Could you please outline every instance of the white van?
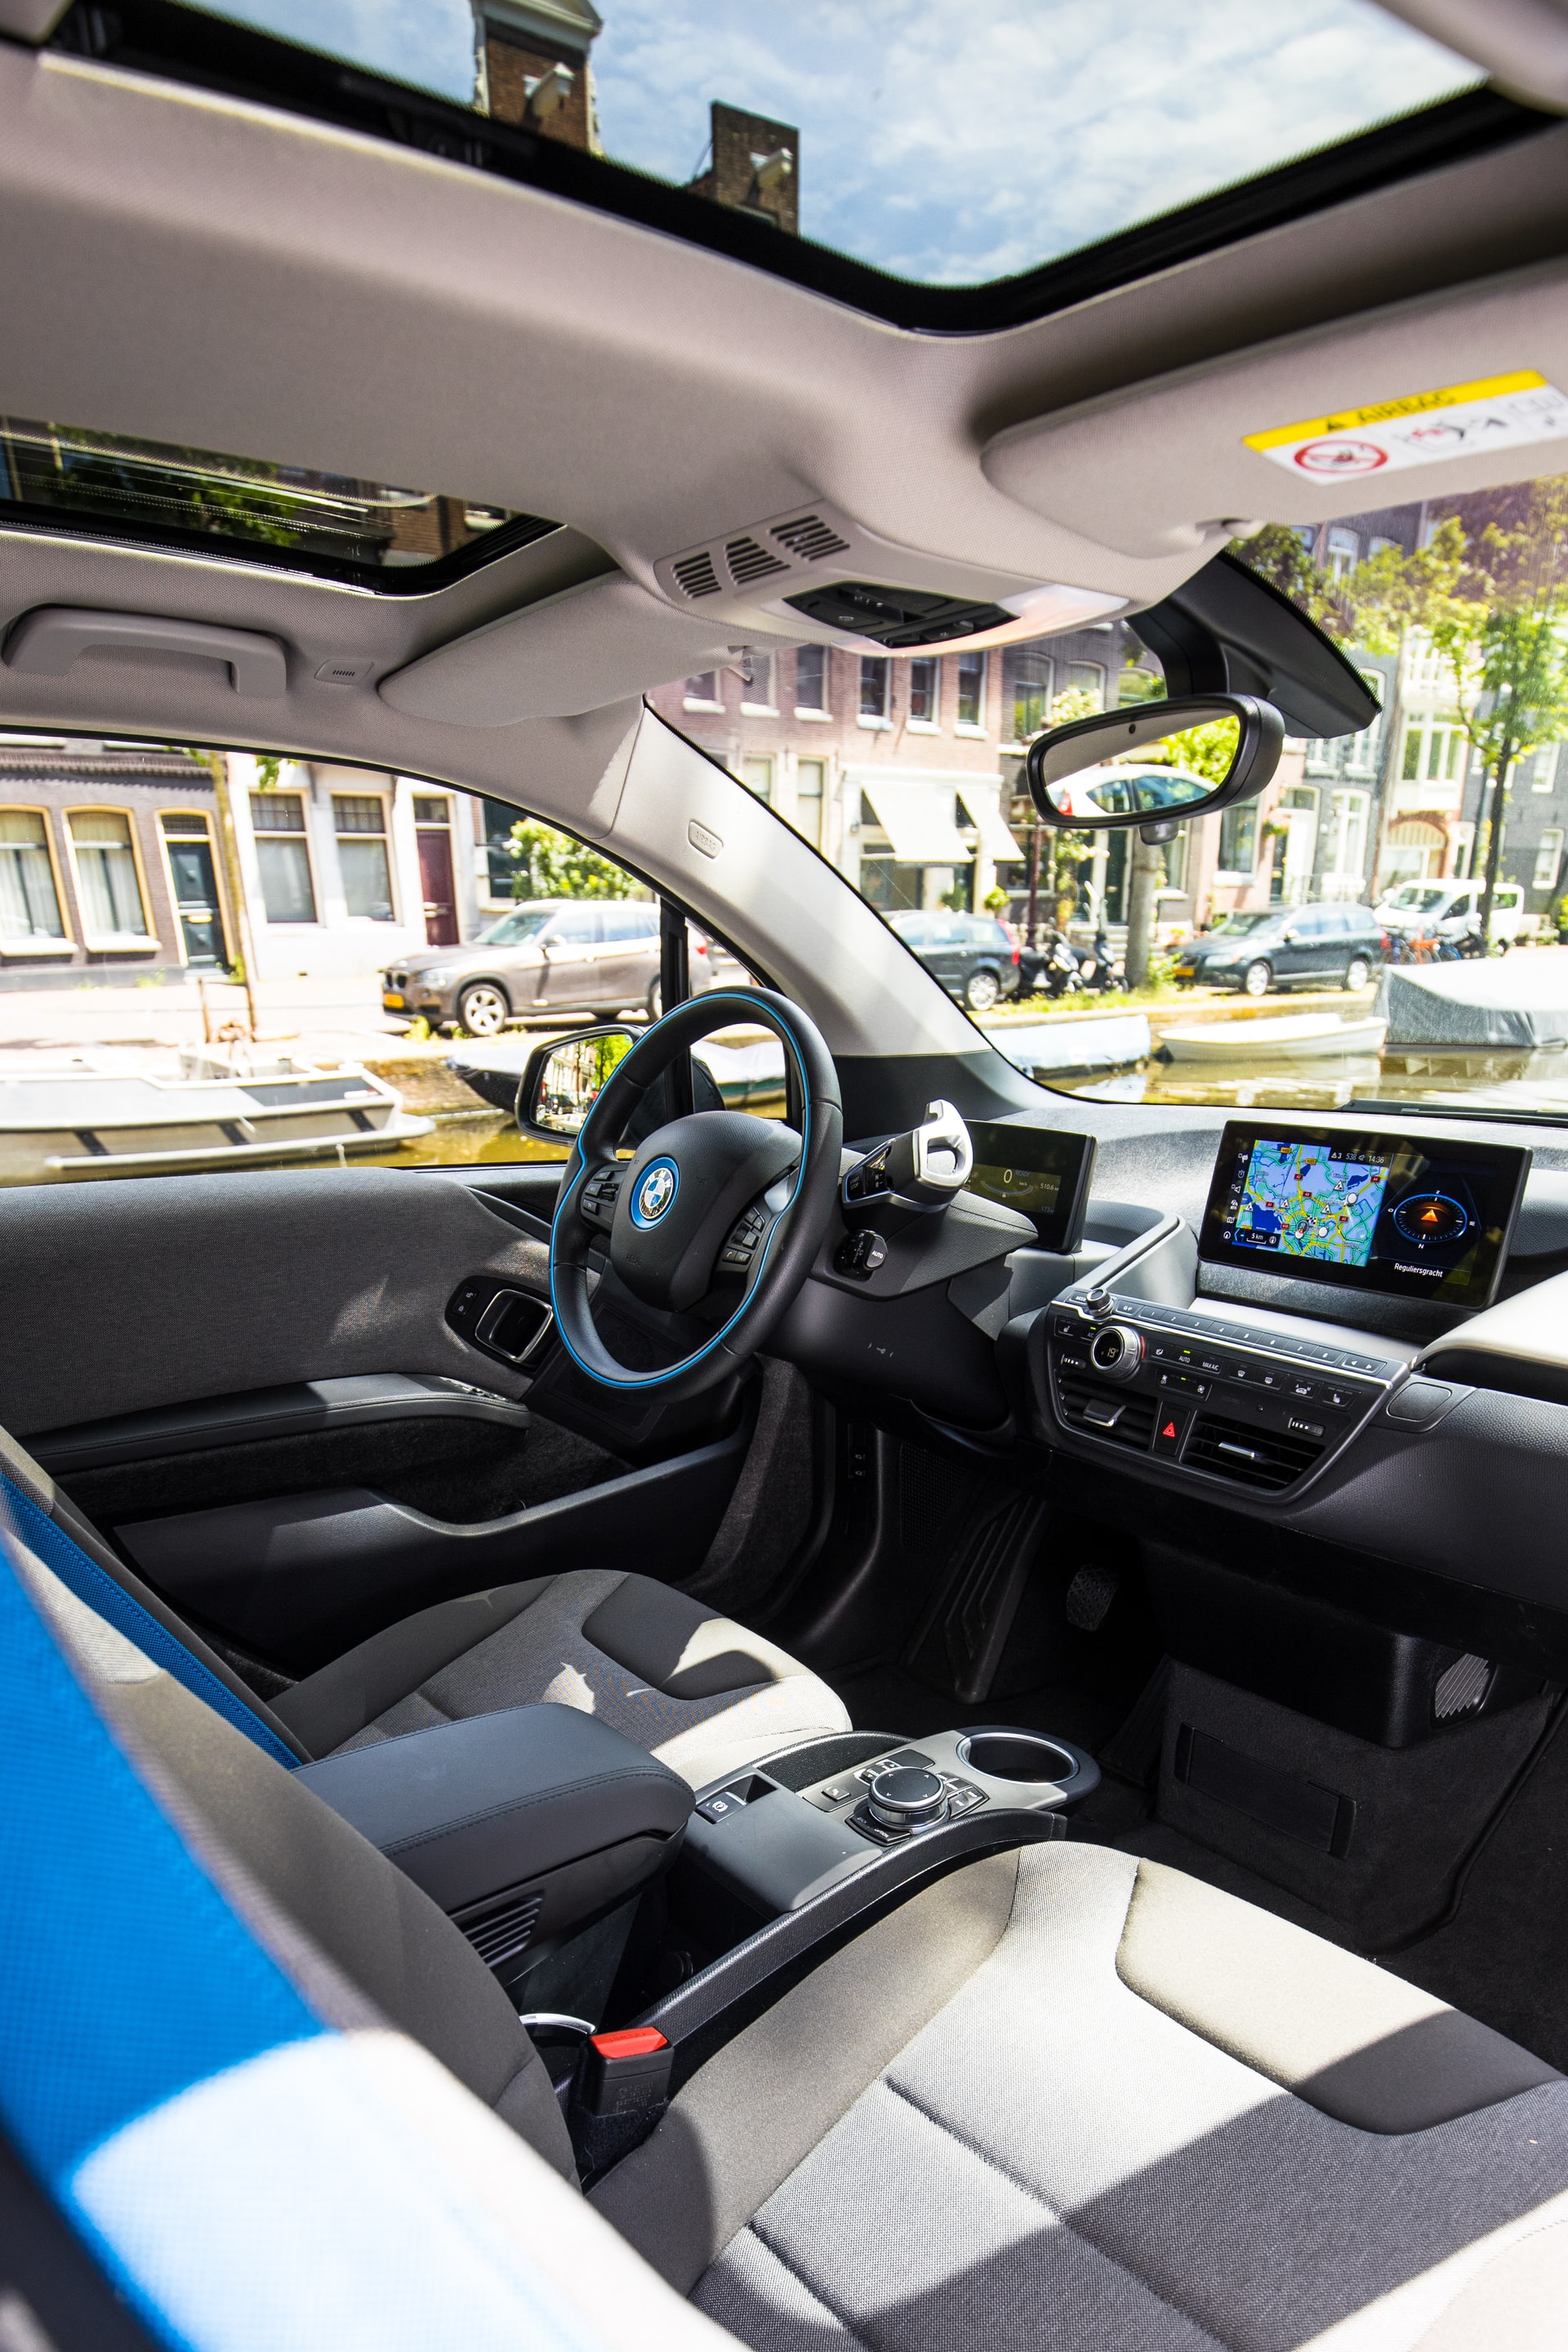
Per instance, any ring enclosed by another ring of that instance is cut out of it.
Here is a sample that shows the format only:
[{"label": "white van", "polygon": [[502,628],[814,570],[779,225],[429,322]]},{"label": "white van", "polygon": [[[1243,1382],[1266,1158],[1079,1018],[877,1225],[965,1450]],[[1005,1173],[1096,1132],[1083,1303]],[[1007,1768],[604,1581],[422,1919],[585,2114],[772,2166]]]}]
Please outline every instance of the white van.
[{"label": "white van", "polygon": [[[1407,935],[1434,932],[1444,938],[1457,938],[1476,926],[1482,896],[1481,882],[1474,880],[1409,881],[1390,891],[1373,910],[1386,930]],[[1519,938],[1525,925],[1524,894],[1521,885],[1499,882],[1494,892],[1489,928],[1490,941],[1510,943]]]}]

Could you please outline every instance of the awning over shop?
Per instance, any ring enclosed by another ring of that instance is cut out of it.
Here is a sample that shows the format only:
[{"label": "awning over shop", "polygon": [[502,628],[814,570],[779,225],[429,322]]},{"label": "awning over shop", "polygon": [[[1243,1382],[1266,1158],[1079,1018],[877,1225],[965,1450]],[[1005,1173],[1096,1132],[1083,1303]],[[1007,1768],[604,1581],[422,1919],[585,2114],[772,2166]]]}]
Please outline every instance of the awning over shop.
[{"label": "awning over shop", "polygon": [[981,853],[995,864],[1020,862],[1026,854],[1003,818],[1000,803],[1002,786],[1000,779],[981,779],[961,784],[958,791],[963,804],[979,833]]},{"label": "awning over shop", "polygon": [[954,824],[954,785],[951,780],[914,780],[877,775],[863,776],[860,786],[889,838],[895,860],[901,863],[956,866],[972,863],[973,854]]}]

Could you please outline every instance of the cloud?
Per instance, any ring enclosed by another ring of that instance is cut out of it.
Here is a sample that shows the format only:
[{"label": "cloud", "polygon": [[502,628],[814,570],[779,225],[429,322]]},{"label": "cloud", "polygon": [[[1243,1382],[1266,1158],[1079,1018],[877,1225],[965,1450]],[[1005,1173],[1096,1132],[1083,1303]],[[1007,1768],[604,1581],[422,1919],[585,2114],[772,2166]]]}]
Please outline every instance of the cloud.
[{"label": "cloud", "polygon": [[226,5],[209,11],[468,105],[474,100],[476,45],[474,15],[468,0],[226,0]]},{"label": "cloud", "polygon": [[802,233],[907,278],[972,283],[1018,271],[1433,100],[1477,79],[1476,69],[1361,0],[1204,0],[1173,8],[1163,0],[978,0],[958,12],[945,0],[775,0],[765,8],[734,0],[600,0],[606,24],[593,54],[600,121],[607,153],[679,184],[694,175],[707,142],[709,101],[716,98],[800,127]]}]

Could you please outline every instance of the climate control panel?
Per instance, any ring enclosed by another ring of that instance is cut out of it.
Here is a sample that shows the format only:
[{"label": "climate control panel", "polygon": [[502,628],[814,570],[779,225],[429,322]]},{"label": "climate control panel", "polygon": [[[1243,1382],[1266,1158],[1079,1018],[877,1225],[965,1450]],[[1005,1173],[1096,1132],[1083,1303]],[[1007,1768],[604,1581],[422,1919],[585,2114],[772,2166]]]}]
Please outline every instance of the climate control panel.
[{"label": "climate control panel", "polygon": [[1306,1479],[1347,1442],[1405,1371],[1404,1362],[1320,1343],[1288,1332],[1235,1322],[1109,1292],[1068,1293],[1046,1310],[1046,1361],[1053,1414],[1063,1428],[1105,1447],[1142,1454],[1199,1476],[1263,1494],[1283,1494]]}]

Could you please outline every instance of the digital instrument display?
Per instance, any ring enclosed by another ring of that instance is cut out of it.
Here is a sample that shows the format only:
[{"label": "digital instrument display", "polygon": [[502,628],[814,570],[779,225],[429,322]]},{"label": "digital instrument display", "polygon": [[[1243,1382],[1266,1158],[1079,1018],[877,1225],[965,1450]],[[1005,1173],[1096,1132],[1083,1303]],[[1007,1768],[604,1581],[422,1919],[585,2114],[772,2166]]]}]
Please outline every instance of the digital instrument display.
[{"label": "digital instrument display", "polygon": [[1285,1129],[1231,1121],[1223,1133],[1199,1244],[1204,1259],[1472,1309],[1486,1306],[1493,1297],[1531,1155],[1523,1148],[1306,1126]]},{"label": "digital instrument display", "polygon": [[1079,1243],[1097,1145],[1092,1136],[1056,1129],[997,1123],[968,1121],[974,1162],[967,1189],[1033,1219],[1039,1246],[1059,1255],[1074,1250]]}]

